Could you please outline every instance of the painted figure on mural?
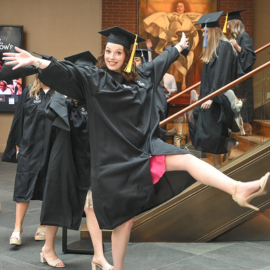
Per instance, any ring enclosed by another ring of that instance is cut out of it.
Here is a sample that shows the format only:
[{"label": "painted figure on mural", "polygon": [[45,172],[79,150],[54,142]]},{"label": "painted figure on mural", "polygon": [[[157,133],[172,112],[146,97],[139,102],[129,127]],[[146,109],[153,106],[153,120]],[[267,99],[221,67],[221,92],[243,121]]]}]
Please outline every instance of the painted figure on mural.
[{"label": "painted figure on mural", "polygon": [[186,87],[186,79],[187,73],[193,62],[194,58],[194,50],[199,42],[199,36],[195,24],[201,16],[202,14],[194,12],[189,12],[190,10],[188,3],[185,1],[177,1],[173,6],[173,12],[165,13],[167,12],[157,12],[152,14],[144,19],[144,25],[145,31],[149,33],[155,37],[159,37],[159,42],[155,48],[155,52],[159,54],[163,53],[164,49],[170,46],[170,45],[177,44],[180,40],[183,31],[185,32],[190,44],[190,51],[187,57],[181,55],[177,61],[175,62],[170,71],[175,78],[177,82],[181,82],[181,90],[184,90]]}]

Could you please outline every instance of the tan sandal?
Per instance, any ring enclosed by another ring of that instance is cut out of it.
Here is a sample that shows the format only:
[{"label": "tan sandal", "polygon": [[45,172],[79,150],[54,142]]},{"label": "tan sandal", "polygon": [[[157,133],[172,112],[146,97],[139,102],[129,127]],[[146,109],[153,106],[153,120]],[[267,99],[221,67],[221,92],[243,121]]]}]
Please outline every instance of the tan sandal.
[{"label": "tan sandal", "polygon": [[101,265],[97,264],[92,261],[92,270],[113,270],[114,268],[113,266],[107,263],[107,264],[102,267]]},{"label": "tan sandal", "polygon": [[270,190],[270,173],[268,172],[267,174],[260,179],[260,189],[256,192],[253,193],[246,198],[238,197],[235,194],[236,194],[236,190],[237,184],[235,186],[235,190],[233,197],[232,195],[233,200],[243,207],[247,207],[252,209],[256,211],[260,211],[258,210],[260,209],[248,203],[256,197],[267,194]]},{"label": "tan sandal", "polygon": [[39,241],[46,240],[46,227],[39,227],[36,232],[35,235],[35,240]]},{"label": "tan sandal", "polygon": [[21,232],[13,232],[10,238],[10,245],[21,245],[22,241]]},{"label": "tan sandal", "polygon": [[48,262],[42,252],[40,254],[40,259],[41,263],[47,263],[49,266],[57,268],[62,268],[66,266],[64,265],[60,266],[56,266],[60,263],[64,263],[58,258],[50,262]]}]

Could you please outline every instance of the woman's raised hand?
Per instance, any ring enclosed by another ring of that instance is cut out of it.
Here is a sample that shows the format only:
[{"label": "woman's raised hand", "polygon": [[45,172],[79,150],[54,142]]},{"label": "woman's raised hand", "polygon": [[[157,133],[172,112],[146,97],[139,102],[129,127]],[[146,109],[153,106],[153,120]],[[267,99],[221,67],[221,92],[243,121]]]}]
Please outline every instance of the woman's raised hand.
[{"label": "woman's raised hand", "polygon": [[15,47],[15,50],[19,53],[3,53],[3,55],[6,56],[1,59],[5,60],[10,61],[5,63],[8,65],[15,65],[15,67],[13,67],[13,71],[14,70],[20,67],[28,65],[36,65],[37,59],[40,59],[33,56],[28,52],[17,47]]},{"label": "woman's raised hand", "polygon": [[186,49],[187,48],[189,43],[188,42],[188,38],[187,40],[186,36],[184,32],[182,32],[182,36],[180,42],[178,43],[182,49]]}]

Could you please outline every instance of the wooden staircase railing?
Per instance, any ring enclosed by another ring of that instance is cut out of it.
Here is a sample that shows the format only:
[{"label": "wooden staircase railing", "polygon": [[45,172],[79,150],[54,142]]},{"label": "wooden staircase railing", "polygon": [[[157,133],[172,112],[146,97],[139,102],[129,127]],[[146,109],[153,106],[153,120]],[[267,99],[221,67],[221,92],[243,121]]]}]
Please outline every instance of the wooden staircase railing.
[{"label": "wooden staircase railing", "polygon": [[230,83],[216,91],[201,99],[185,108],[164,120],[160,122],[159,126],[162,126],[168,123],[177,117],[193,109],[199,105],[212,98],[226,91],[237,84],[238,84],[243,81],[257,73],[264,69],[266,69],[269,65],[270,67],[270,61],[266,63],[248,73]]}]

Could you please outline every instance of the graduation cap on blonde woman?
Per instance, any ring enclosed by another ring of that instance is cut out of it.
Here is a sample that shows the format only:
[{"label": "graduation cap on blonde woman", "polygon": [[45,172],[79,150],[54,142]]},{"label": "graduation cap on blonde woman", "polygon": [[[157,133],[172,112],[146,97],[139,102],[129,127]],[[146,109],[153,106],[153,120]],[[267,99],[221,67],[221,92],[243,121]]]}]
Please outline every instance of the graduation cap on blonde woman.
[{"label": "graduation cap on blonde woman", "polygon": [[202,30],[204,27],[205,34],[204,36],[203,47],[207,47],[208,46],[207,41],[207,27],[210,28],[220,27],[219,21],[218,20],[222,14],[224,12],[222,11],[219,12],[211,13],[203,15],[202,16],[197,22],[196,25],[202,24],[201,25]]},{"label": "graduation cap on blonde woman", "polygon": [[222,16],[226,16],[225,23],[223,29],[223,33],[226,33],[227,32],[226,28],[227,30],[227,22],[231,20],[238,19],[236,20],[241,20],[242,22],[242,19],[240,13],[246,10],[236,10],[234,11],[228,12],[224,14],[222,14]]},{"label": "graduation cap on blonde woman", "polygon": [[122,28],[117,26],[100,31],[99,33],[107,37],[107,43],[112,43],[120,45],[128,49],[131,49],[131,45],[133,44],[133,49],[128,63],[125,69],[124,70],[125,72],[130,73],[131,71],[135,72],[134,56],[136,51],[137,45],[139,42],[145,41],[145,39]]}]

